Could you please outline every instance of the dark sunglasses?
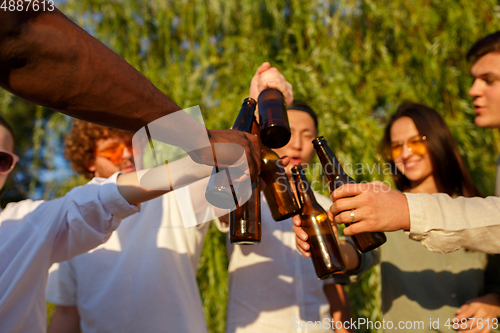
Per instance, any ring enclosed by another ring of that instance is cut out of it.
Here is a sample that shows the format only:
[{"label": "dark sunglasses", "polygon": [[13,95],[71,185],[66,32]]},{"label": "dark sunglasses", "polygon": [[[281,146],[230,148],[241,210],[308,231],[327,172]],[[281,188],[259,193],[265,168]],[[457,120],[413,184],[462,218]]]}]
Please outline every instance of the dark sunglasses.
[{"label": "dark sunglasses", "polygon": [[0,174],[6,174],[11,172],[15,165],[19,160],[18,156],[10,152],[2,150],[0,150]]}]

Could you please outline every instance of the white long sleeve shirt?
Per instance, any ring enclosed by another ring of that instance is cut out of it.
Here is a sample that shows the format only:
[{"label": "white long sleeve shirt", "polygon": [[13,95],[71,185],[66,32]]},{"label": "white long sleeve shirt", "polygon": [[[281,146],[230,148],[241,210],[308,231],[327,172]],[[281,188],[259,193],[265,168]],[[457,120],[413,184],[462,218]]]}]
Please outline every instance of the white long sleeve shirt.
[{"label": "white long sleeve shirt", "polygon": [[119,194],[116,184],[117,173],[108,179],[96,178],[87,184],[73,189],[63,197],[49,201],[35,201],[28,200],[10,204],[0,213],[0,332],[20,332],[25,333],[46,331],[45,289],[49,267],[55,262],[63,261],[85,252],[107,240],[122,219],[139,211],[139,207],[131,205]]},{"label": "white long sleeve shirt", "polygon": [[[82,332],[91,333],[118,332],[123,333],[150,333],[167,332],[200,333],[207,332],[204,314],[196,277],[198,264],[209,223],[190,228],[184,228],[183,217],[196,221],[188,188],[186,187],[144,203],[140,212],[123,220],[117,230],[113,232],[109,240],[91,251],[59,264],[59,268],[51,271],[47,286],[47,300],[57,305],[78,307]],[[183,201],[183,213],[177,201]]]}]

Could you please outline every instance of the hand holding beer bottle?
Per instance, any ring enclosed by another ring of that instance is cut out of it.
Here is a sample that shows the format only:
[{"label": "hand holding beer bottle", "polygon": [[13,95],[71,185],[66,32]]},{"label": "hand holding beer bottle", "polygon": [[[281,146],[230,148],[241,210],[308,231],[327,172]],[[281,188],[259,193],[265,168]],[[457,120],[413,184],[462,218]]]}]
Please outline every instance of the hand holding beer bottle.
[{"label": "hand holding beer bottle", "polygon": [[335,274],[340,274],[346,272],[346,267],[340,251],[339,246],[326,211],[317,203],[309,183],[306,178],[302,167],[300,165],[292,167],[292,172],[296,186],[297,194],[302,207],[300,215],[301,223],[302,227],[307,234],[310,247],[311,256],[317,276],[321,279],[325,279],[330,277]]},{"label": "hand holding beer bottle", "polygon": [[[231,243],[242,245],[249,245],[261,243],[261,214],[260,191],[260,177],[257,177],[252,184],[250,198],[242,204],[237,202],[237,208],[229,213],[229,238]],[[251,98],[246,98],[243,104],[234,126],[249,133],[256,134],[255,117],[254,115],[256,102]]]},{"label": "hand holding beer bottle", "polygon": [[[236,184],[232,183],[231,175],[228,169],[215,166],[213,169],[212,174],[207,185],[205,196],[207,201],[214,206],[219,208],[226,209],[234,208],[238,203],[238,196],[235,189]],[[250,97],[244,100],[239,113],[231,129],[250,133],[252,129],[254,114],[256,107],[256,101]]]},{"label": "hand holding beer bottle", "polygon": [[[334,191],[337,188],[345,184],[352,183],[356,183],[352,178],[347,175],[338,161],[324,138],[321,136],[312,141],[320,160],[325,174],[329,181],[330,193]],[[376,248],[385,243],[387,239],[383,232],[372,232],[370,233],[361,233],[351,236],[352,239],[358,250],[363,253],[367,252]],[[351,216],[354,216],[354,211],[351,211]],[[347,227],[351,223],[346,223]]]}]

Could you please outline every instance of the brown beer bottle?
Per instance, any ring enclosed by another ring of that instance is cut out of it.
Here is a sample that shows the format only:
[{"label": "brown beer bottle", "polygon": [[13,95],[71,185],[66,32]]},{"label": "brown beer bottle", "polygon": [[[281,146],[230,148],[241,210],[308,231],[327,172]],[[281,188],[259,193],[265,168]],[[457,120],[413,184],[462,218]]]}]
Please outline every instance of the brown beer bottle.
[{"label": "brown beer bottle", "polygon": [[316,273],[319,279],[325,279],[330,277],[335,274],[340,274],[346,272],[346,266],[343,260],[339,246],[326,211],[317,203],[312,190],[306,178],[302,167],[300,165],[292,167],[292,173],[296,186],[297,192],[301,206],[301,224],[303,229],[307,233],[311,256]]},{"label": "brown beer bottle", "polygon": [[[264,194],[268,203],[272,216],[275,221],[281,221],[296,215],[300,213],[300,207],[293,193],[292,188],[284,167],[280,161],[280,157],[273,151],[261,143],[261,168],[260,175],[266,185],[264,190]],[[251,133],[260,136],[260,131],[259,126],[254,118],[254,125]]]},{"label": "brown beer bottle", "polygon": [[[224,209],[229,209],[233,207],[237,204],[237,198],[228,169],[215,166],[213,169],[212,173],[206,188],[205,197],[208,202],[214,206]],[[251,98],[246,98],[242,105],[239,113],[233,125],[232,129],[251,133],[253,122],[257,102]]]},{"label": "brown beer bottle", "polygon": [[[238,204],[236,209],[229,213],[229,238],[231,243],[242,245],[249,245],[261,243],[261,211],[260,188],[260,176],[252,183],[251,195],[248,201],[241,205]],[[242,108],[233,128],[237,128],[246,132],[259,136],[259,128],[254,115],[256,101],[248,97],[243,104]]]},{"label": "brown beer bottle", "polygon": [[247,245],[258,244],[261,240],[261,217],[260,184],[259,176],[252,184],[252,192],[249,200],[242,205],[238,205],[237,208],[229,213],[229,234],[230,242],[234,244]]},{"label": "brown beer bottle", "polygon": [[278,89],[272,88],[267,88],[261,92],[258,98],[259,111],[261,130],[261,139],[263,144],[268,147],[274,149],[284,147],[289,141],[291,136],[284,96]]},{"label": "brown beer bottle", "polygon": [[[347,175],[333,153],[323,136],[321,136],[313,140],[313,144],[323,167],[324,172],[329,181],[330,193],[334,191],[337,188],[345,184],[352,183],[356,183],[352,178]],[[376,248],[385,243],[387,239],[383,232],[364,232],[351,236],[352,239],[358,250],[363,253],[367,252]],[[345,223],[346,227],[352,223]]]}]

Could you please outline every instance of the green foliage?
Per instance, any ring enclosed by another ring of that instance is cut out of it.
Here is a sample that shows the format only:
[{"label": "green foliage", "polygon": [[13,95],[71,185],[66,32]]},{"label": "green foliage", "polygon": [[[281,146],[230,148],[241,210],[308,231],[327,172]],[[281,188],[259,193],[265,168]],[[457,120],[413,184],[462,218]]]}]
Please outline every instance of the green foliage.
[{"label": "green foliage", "polygon": [[[310,103],[320,115],[320,131],[327,139],[343,163],[361,163],[368,166],[384,162],[379,144],[386,119],[404,99],[427,104],[437,109],[449,124],[478,188],[485,194],[493,194],[493,184],[495,157],[498,153],[497,132],[479,129],[473,125],[474,112],[467,93],[471,83],[469,67],[463,56],[476,39],[500,29],[498,0],[407,0],[253,1],[187,0],[183,1],[135,0],[68,0],[61,9],[72,19],[110,47],[129,62],[182,107],[200,105],[208,128],[226,128],[231,125],[242,99],[247,96],[250,79],[258,66],[264,61],[269,61],[281,71],[293,85],[295,96]],[[47,139],[46,132],[63,133],[65,118],[54,119],[49,110],[33,107],[0,91],[0,105],[20,134],[20,153],[28,153],[28,159],[24,161],[22,195],[26,196],[44,185],[39,178],[40,165],[52,165],[44,147],[53,141]],[[200,274],[209,277],[200,281],[202,295],[211,332],[222,332],[226,294],[225,278],[219,279],[226,271],[222,237],[211,230],[205,242],[206,249],[201,260]],[[376,270],[350,289],[351,300],[355,316],[378,317],[378,274]],[[391,180],[388,174],[367,172],[353,175],[357,180]],[[53,182],[52,189],[40,191],[48,197],[55,194]]]},{"label": "green foliage", "polygon": [[225,323],[226,305],[228,297],[228,292],[227,288],[228,280],[228,260],[226,252],[226,235],[218,231],[214,223],[212,223],[206,236],[197,274],[197,278],[203,303],[205,316],[209,332],[214,332],[221,333],[225,332]]}]

